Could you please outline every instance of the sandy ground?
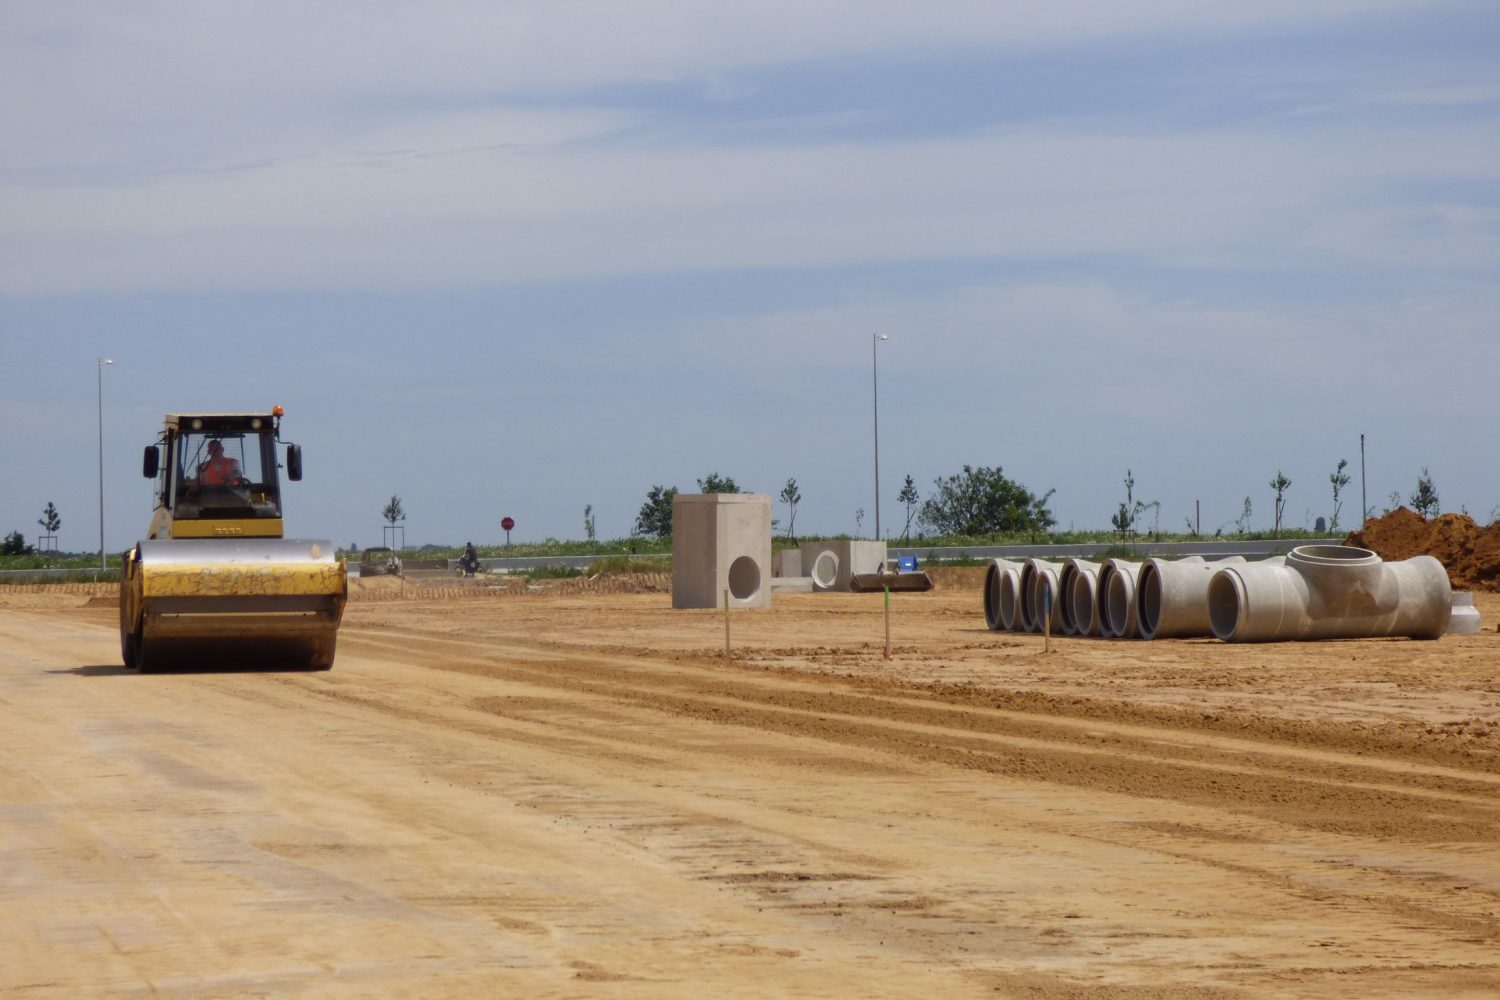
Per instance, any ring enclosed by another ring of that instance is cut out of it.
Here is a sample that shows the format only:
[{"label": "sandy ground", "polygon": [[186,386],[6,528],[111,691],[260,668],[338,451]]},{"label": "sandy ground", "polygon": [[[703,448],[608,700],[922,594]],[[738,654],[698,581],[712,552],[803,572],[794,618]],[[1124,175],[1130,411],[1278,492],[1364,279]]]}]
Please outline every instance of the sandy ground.
[{"label": "sandy ground", "polygon": [[665,593],[356,593],[331,673],[186,672],[141,676],[120,667],[114,609],[84,588],[0,589],[0,990],[5,996],[1100,997],[1497,997],[1500,983],[1500,596],[1477,594],[1485,632],[1424,643],[1397,639],[1234,647],[1206,640],[1127,643],[1011,636],[985,630],[977,583],[957,578],[935,592],[892,599],[892,658],[885,661],[879,596],[779,594],[771,610],[733,614],[726,658],[723,613],[671,610]]}]

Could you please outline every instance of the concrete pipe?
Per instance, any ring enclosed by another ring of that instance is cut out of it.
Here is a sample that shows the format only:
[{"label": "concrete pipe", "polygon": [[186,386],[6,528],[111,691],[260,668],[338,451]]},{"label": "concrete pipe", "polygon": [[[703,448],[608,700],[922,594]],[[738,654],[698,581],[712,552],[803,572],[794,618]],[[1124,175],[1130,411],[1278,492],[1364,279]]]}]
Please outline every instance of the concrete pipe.
[{"label": "concrete pipe", "polygon": [[1000,620],[1004,629],[1011,631],[1026,631],[1022,615],[1022,605],[1020,583],[1020,568],[1008,568],[998,575],[999,591],[998,595]]},{"label": "concrete pipe", "polygon": [[[1037,575],[1044,571],[1050,571],[1055,576],[1061,568],[1060,563],[1033,557],[1026,560],[1020,573],[1018,589],[1020,601],[1021,627],[1024,631],[1041,632],[1043,628],[1040,604],[1040,588],[1037,581]],[[1053,621],[1054,630],[1058,628],[1059,622]],[[1054,616],[1058,610],[1054,604]]]},{"label": "concrete pipe", "polygon": [[1059,583],[1061,564],[1039,566],[1030,578],[1029,587],[1029,597],[1034,623],[1033,631],[1040,632],[1047,631],[1053,634],[1065,634],[1063,622],[1061,602],[1058,597],[1061,592]]},{"label": "concrete pipe", "polygon": [[1067,635],[1083,635],[1096,634],[1089,631],[1095,617],[1092,608],[1080,618],[1075,612],[1072,596],[1076,579],[1085,574],[1095,577],[1101,564],[1075,557],[1064,560],[1058,578],[1058,590],[1053,594],[1059,608],[1063,633]]},{"label": "concrete pipe", "polygon": [[1136,585],[1141,563],[1111,557],[1101,565],[1096,586],[1097,613],[1100,623],[1100,633],[1106,637],[1125,638],[1139,638],[1135,595]]},{"label": "concrete pipe", "polygon": [[1211,579],[1208,601],[1212,633],[1222,640],[1239,642],[1331,639],[1403,636],[1418,639],[1437,639],[1447,631],[1451,614],[1451,588],[1446,569],[1436,558],[1424,555],[1397,562],[1383,562],[1373,551],[1347,546],[1312,545],[1293,549],[1281,564],[1250,563],[1219,569]]},{"label": "concrete pipe", "polygon": [[1072,573],[1070,587],[1062,598],[1068,603],[1071,617],[1079,635],[1096,637],[1103,635],[1102,622],[1098,606],[1098,573],[1095,569],[1083,568]]},{"label": "concrete pipe", "polygon": [[[1009,574],[1017,580],[1022,564],[1009,560],[996,558],[987,566],[983,595],[984,609],[987,626],[991,630],[1009,630],[1013,627],[1010,620],[1002,613],[1001,589],[1004,577]],[[1012,610],[1014,605],[1014,589],[1011,595]],[[1013,581],[1010,585],[1013,589],[1015,585]]]},{"label": "concrete pipe", "polygon": [[1175,560],[1148,558],[1142,565],[1136,586],[1137,614],[1141,637],[1145,639],[1207,637],[1213,634],[1209,619],[1208,602],[1209,585],[1214,573],[1228,565],[1244,563],[1243,557],[1236,556],[1209,562],[1198,555]]}]

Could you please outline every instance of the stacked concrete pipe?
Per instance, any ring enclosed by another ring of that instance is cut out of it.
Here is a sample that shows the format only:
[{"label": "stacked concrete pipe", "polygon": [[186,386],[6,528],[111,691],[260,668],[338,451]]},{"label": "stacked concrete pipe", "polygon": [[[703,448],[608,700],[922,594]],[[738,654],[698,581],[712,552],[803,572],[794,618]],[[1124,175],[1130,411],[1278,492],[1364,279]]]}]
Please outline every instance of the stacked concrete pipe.
[{"label": "stacked concrete pipe", "polygon": [[[1099,635],[1097,609],[1093,597],[1100,563],[1073,557],[1064,560],[1058,579],[1058,588],[1054,594],[1054,600],[1060,611],[1063,632],[1067,635],[1079,635],[1086,636]],[[1085,612],[1080,615],[1078,603],[1072,598],[1075,590],[1082,583],[1090,598],[1083,607]]]},{"label": "stacked concrete pipe", "polygon": [[984,607],[987,626],[994,631],[1015,629],[1017,624],[1019,574],[1024,564],[996,557],[987,567],[984,588]]},{"label": "stacked concrete pipe", "polygon": [[[1020,598],[1021,620],[1024,631],[1042,632],[1045,624],[1042,614],[1043,591],[1040,576],[1049,575],[1053,583],[1052,592],[1054,596],[1059,592],[1056,583],[1061,567],[1061,563],[1033,557],[1026,560],[1020,573],[1018,589]],[[1061,613],[1058,602],[1054,600],[1051,607],[1051,630],[1056,632],[1061,630]]]},{"label": "stacked concrete pipe", "polygon": [[1096,585],[1097,611],[1102,636],[1118,638],[1139,638],[1139,627],[1136,609],[1136,584],[1142,563],[1112,557],[1101,565]]},{"label": "stacked concrete pipe", "polygon": [[1141,637],[1145,639],[1207,637],[1213,635],[1208,608],[1208,591],[1213,574],[1230,564],[1244,564],[1244,557],[1235,556],[1209,562],[1198,556],[1190,556],[1175,560],[1149,558],[1142,564],[1136,586],[1137,613]]},{"label": "stacked concrete pipe", "polygon": [[1451,613],[1451,589],[1446,570],[1436,558],[1424,555],[1397,562],[1383,563],[1375,552],[1354,547],[1313,545],[1296,548],[1283,560],[1229,566],[1215,572],[1208,587],[1208,607],[1212,633],[1221,640],[1237,642],[1360,638],[1390,636],[1435,640],[1447,631]]}]

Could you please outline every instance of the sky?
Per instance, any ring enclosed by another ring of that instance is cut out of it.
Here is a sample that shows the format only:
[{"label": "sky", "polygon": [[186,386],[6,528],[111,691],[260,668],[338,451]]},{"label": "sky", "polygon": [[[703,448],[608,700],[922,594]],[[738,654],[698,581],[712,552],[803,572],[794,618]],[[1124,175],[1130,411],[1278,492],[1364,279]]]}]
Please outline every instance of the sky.
[{"label": "sky", "polygon": [[303,446],[305,479],[284,489],[288,535],[379,545],[387,500],[401,497],[407,544],[498,544],[508,514],[516,541],[582,537],[589,504],[601,538],[624,537],[653,485],[692,491],[711,472],[773,497],[796,479],[798,533],[875,533],[877,412],[881,534],[900,535],[907,517],[896,497],[909,474],[923,498],[965,465],[997,467],[1049,501],[1061,529],[1107,529],[1129,472],[1161,531],[1233,529],[1250,497],[1253,529],[1270,529],[1277,473],[1290,478],[1284,523],[1307,528],[1332,512],[1331,473],[1348,459],[1343,523],[1360,510],[1362,434],[1365,500],[1377,513],[1411,494],[1425,468],[1447,509],[1500,517],[1500,8],[1488,0],[1268,0],[1257,4],[833,0],[720,5],[675,0],[308,4],[9,0],[0,11],[0,530],[35,537],[47,502],[58,507],[62,550],[97,551],[102,464],[105,547],[120,552],[146,531],[152,497],[139,465],[166,412],[286,409],[282,436]]}]

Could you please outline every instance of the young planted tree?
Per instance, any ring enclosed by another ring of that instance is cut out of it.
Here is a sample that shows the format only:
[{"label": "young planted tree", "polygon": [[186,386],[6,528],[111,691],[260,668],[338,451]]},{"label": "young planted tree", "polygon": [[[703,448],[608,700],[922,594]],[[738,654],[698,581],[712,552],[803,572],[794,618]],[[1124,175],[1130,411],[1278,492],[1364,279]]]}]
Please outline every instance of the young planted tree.
[{"label": "young planted tree", "polygon": [[43,513],[43,517],[37,523],[42,526],[47,535],[55,535],[60,528],[62,522],[53,502],[49,501]]},{"label": "young planted tree", "polygon": [[668,488],[655,484],[648,492],[646,500],[639,510],[634,529],[636,534],[659,538],[670,537],[672,532],[672,498],[679,492],[676,486]]},{"label": "young planted tree", "polygon": [[1273,537],[1278,537],[1285,506],[1285,494],[1292,481],[1279,470],[1277,474],[1269,483],[1270,487],[1275,491],[1275,503],[1273,519]]},{"label": "young planted tree", "polygon": [[865,509],[862,507],[856,509],[855,515],[856,521],[856,535],[862,537],[862,525],[865,515]]},{"label": "young planted tree", "polygon": [[383,518],[393,527],[406,517],[402,502],[398,495],[393,495],[382,512]]},{"label": "young planted tree", "polygon": [[906,519],[902,534],[902,539],[907,541],[912,522],[915,516],[916,507],[920,499],[912,476],[908,474],[905,478],[904,485],[897,498],[899,502],[904,503],[906,510]]},{"label": "young planted tree", "polygon": [[1252,515],[1252,502],[1251,497],[1247,496],[1244,498],[1241,516],[1235,522],[1239,534],[1244,535],[1248,533]]},{"label": "young planted tree", "polygon": [[1344,471],[1348,464],[1347,459],[1340,458],[1335,470],[1329,477],[1332,488],[1332,496],[1333,504],[1329,530],[1336,533],[1338,529],[1342,500],[1341,496],[1342,490],[1350,483],[1350,475]]},{"label": "young planted tree", "polygon": [[1409,497],[1412,509],[1426,519],[1430,519],[1440,513],[1439,496],[1427,467],[1423,467],[1417,483],[1416,491]]},{"label": "young planted tree", "polygon": [[386,532],[390,537],[391,548],[404,548],[404,543],[401,547],[395,543],[398,522],[405,520],[406,516],[401,500],[398,495],[393,495],[381,513],[387,524]]},{"label": "young planted tree", "polygon": [[586,537],[590,545],[592,551],[596,538],[595,520],[592,509],[592,504],[587,504],[584,510],[584,524]]},{"label": "young planted tree", "polygon": [[1133,492],[1134,482],[1132,470],[1127,468],[1124,484],[1126,492],[1125,500],[1120,505],[1117,512],[1111,516],[1111,523],[1123,539],[1132,533],[1132,529],[1136,519],[1143,510],[1145,505],[1134,499]]},{"label": "young planted tree", "polygon": [[788,506],[788,529],[787,536],[794,544],[796,540],[794,529],[795,517],[797,505],[801,499],[800,491],[794,478],[789,478],[779,494],[779,499]]}]

